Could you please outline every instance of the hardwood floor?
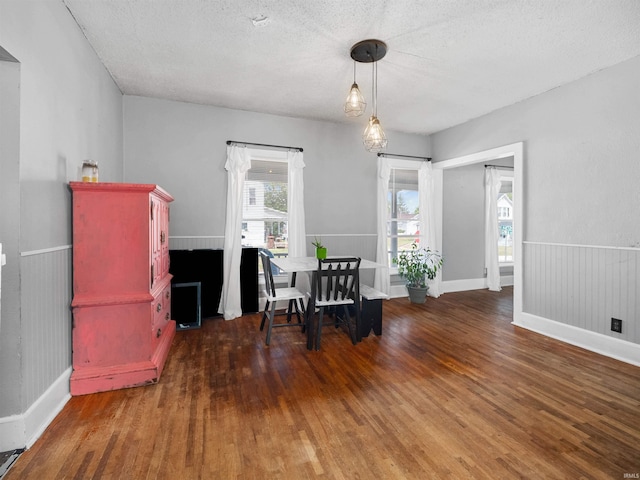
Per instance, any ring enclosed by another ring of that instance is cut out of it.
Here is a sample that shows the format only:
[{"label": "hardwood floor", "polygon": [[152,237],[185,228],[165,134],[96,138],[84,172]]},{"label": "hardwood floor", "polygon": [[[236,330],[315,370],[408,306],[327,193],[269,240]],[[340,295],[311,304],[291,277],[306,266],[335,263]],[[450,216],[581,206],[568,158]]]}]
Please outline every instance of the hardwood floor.
[{"label": "hardwood floor", "polygon": [[355,347],[342,330],[324,329],[321,352],[307,351],[304,336],[296,329],[277,329],[268,348],[265,344],[258,314],[235,320],[207,319],[199,330],[177,332],[160,384],[72,398],[34,446],[19,458],[5,479],[111,478],[118,479],[290,479],[319,478],[355,479],[516,478],[565,478],[620,479],[640,473],[640,369],[512,326],[511,289],[498,293],[479,291],[447,294],[422,306],[411,305],[406,298],[384,301],[383,336],[366,338]]}]

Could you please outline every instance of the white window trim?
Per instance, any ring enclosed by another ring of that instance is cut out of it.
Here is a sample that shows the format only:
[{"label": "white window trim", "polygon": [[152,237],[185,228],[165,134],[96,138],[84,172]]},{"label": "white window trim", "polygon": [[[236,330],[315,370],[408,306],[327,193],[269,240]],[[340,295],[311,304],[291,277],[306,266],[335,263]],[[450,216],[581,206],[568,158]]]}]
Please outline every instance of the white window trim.
[{"label": "white window trim", "polygon": [[[512,194],[513,196],[514,184],[514,170],[509,170],[499,169],[500,177],[500,181],[507,181],[511,183],[512,187]],[[507,262],[499,262],[499,267],[514,267],[514,261],[512,260]],[[512,219],[512,227],[514,223],[513,220],[513,215],[514,213],[512,209],[511,215]],[[512,253],[512,259],[513,257],[513,251]]]},{"label": "white window trim", "polygon": [[[268,150],[264,149],[250,148],[249,151],[251,161],[262,161],[277,162],[287,164],[288,162],[287,152],[283,150]],[[259,272],[258,279],[259,288],[262,290],[265,284],[264,279],[264,274]],[[279,279],[287,278],[287,274],[284,272],[274,276],[274,280],[277,284]],[[287,183],[289,182],[289,178],[287,178]]]},{"label": "white window trim", "polygon": [[[388,164],[390,169],[415,171],[417,175],[421,165],[420,161],[412,160],[407,160],[395,158],[388,158]],[[398,275],[398,267],[391,263],[389,266],[389,275]],[[387,222],[389,219],[387,216]],[[387,190],[388,192],[388,185]]]}]

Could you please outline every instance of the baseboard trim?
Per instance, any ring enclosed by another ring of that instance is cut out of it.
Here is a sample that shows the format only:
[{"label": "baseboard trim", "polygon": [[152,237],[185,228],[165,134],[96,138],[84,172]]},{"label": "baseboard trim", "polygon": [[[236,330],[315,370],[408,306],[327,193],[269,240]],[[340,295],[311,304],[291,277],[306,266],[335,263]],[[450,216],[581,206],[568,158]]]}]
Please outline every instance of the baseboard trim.
[{"label": "baseboard trim", "polygon": [[405,285],[391,285],[390,288],[389,298],[397,298],[408,297],[408,293],[407,289]]},{"label": "baseboard trim", "polygon": [[513,320],[512,324],[590,351],[636,366],[640,366],[640,345],[576,327],[527,313],[523,312]]},{"label": "baseboard trim", "polygon": [[482,278],[455,280],[443,281],[441,285],[443,293],[447,293],[465,291],[474,290],[487,289],[486,280],[483,276]]},{"label": "baseboard trim", "polygon": [[0,451],[7,451],[24,448],[30,448],[41,435],[70,399],[69,383],[72,369],[70,366],[23,414],[0,418]]},{"label": "baseboard trim", "polygon": [[514,284],[514,276],[512,275],[506,275],[500,277],[501,286],[503,287],[508,286],[513,286]]},{"label": "baseboard trim", "polygon": [[[443,281],[442,284],[442,292],[444,293],[459,292],[464,291],[486,289],[487,287],[486,278],[482,277],[478,278]],[[513,286],[514,282],[513,274],[508,276],[501,276],[500,279],[502,287]]]}]

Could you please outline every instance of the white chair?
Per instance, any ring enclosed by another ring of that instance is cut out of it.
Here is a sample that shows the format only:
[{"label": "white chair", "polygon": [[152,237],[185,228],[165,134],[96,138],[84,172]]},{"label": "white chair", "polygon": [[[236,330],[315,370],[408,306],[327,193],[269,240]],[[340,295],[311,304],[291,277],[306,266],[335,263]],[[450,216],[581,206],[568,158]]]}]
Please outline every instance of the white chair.
[{"label": "white chair", "polygon": [[[260,327],[261,332],[263,330],[267,319],[268,321],[266,340],[266,345],[270,344],[272,330],[274,327],[295,326],[301,327],[304,333],[305,324],[302,321],[300,308],[298,302],[305,298],[305,294],[294,287],[276,288],[274,282],[270,259],[266,252],[262,251],[259,252],[262,263],[265,282],[265,286],[264,293],[267,298]],[[288,306],[287,311],[276,313],[276,303],[288,301]],[[286,323],[275,323],[275,317],[279,315],[286,315],[287,318]],[[297,324],[290,321],[294,312],[297,318]]]}]

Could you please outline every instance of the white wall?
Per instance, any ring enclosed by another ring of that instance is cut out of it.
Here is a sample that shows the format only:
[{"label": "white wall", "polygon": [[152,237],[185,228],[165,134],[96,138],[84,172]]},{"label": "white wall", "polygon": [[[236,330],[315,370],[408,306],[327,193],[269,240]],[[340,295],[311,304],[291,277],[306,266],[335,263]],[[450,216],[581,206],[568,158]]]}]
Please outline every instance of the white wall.
[{"label": "white wall", "polygon": [[[99,161],[101,180],[122,181],[122,95],[61,1],[1,1],[0,6],[0,46],[18,61],[19,102],[19,147],[11,157],[2,156],[2,173],[11,172],[12,186],[19,187],[19,195],[11,205],[1,205],[0,224],[4,228],[9,221],[19,232],[19,239],[11,246],[2,244],[12,265],[3,270],[2,330],[0,334],[0,450],[23,447],[32,441],[61,403],[68,392],[68,383],[61,381],[71,368],[71,314],[69,306],[71,297],[71,207],[68,181],[77,179],[77,169],[84,158]],[[20,290],[3,288],[11,284],[20,284]],[[0,73],[6,79],[6,64]],[[8,305],[20,306],[6,311]]]}]

